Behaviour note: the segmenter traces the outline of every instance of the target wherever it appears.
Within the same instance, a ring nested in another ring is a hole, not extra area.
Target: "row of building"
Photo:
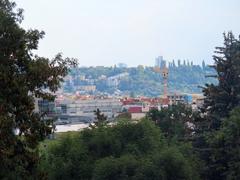
[[[46,100],[38,100],[37,102],[36,111],[38,111],[46,114],[47,117],[53,117],[57,119],[57,123],[60,124],[74,123],[83,122],[89,123],[95,120],[95,112],[98,108],[110,121],[114,119],[122,113],[128,112],[131,116],[132,119],[140,119],[145,117],[146,113],[152,109],[156,109],[160,110],[162,108],[167,107],[172,104],[183,103],[191,105],[193,109],[197,109],[197,107],[201,106],[203,98],[202,94],[174,94],[167,97],[153,98],[141,97],[135,98],[123,97],[105,97],[87,96],[59,95],[54,102],[49,102]]]

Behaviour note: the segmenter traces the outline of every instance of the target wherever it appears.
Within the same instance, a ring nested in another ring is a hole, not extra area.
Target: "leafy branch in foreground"
[[[20,179],[25,179],[35,175],[35,171],[38,161],[38,156],[37,147],[39,142],[52,133],[53,128],[50,120],[45,120],[41,114],[35,112],[34,107],[35,98],[41,98],[50,100],[54,100],[54,96],[50,93],[56,91],[60,86],[61,83],[68,72],[69,68],[76,65],[76,59],[63,59],[60,53],[52,60],[34,55],[32,51],[37,49],[39,41],[44,36],[44,32],[36,30],[29,30],[27,31],[20,26],[23,19],[22,9],[16,10],[16,4],[7,0],[0,0],[0,159],[1,163],[0,168],[0,178],[12,179],[17,177]]]

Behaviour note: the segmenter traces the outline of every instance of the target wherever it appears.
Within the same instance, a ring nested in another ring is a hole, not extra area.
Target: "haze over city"
[[[208,63],[212,63],[212,57],[215,46],[222,44],[223,40],[222,32],[231,30],[236,35],[240,33],[240,26],[239,22],[240,14],[240,1],[236,0],[199,0],[195,1],[185,0],[172,0],[168,1],[164,0],[123,0],[119,1],[105,0],[101,1],[97,0],[50,0],[33,1],[31,0],[17,0],[18,7],[24,8],[25,12],[25,19],[22,25],[26,28],[37,28],[46,32],[45,38],[41,40],[37,54],[51,58],[58,52],[62,52],[65,56],[78,58],[80,66],[102,65],[107,66],[111,66],[120,62],[126,63],[130,66],[135,66],[140,64],[153,66],[155,57],[162,55],[166,60],[179,59],[188,59],[196,64],[200,64],[203,59]]]
[[[233,180],[240,179],[240,39],[240,0],[89,0],[0,0],[0,175],[0,179],[19,180],[45,179],[54,180],[62,179],[81,180],[89,179],[94,180],[150,180],[154,179],[175,180]]]

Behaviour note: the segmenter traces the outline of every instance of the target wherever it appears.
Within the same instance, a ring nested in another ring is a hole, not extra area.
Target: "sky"
[[[232,31],[237,37],[240,33],[240,13],[239,9],[240,5],[240,0],[15,0],[18,6],[24,9],[25,20],[23,21],[22,26],[27,29],[37,29],[45,31],[46,35],[40,42],[38,51],[36,53],[40,56],[51,58],[55,55],[60,52],[66,57],[71,57],[79,59],[79,66],[112,66],[119,63],[125,63],[129,66],[135,66],[140,65],[153,66],[156,57],[161,55],[168,61],[180,59],[185,59],[200,65],[203,59],[209,64],[213,63],[212,56],[214,53],[214,47],[223,45],[223,32]]]

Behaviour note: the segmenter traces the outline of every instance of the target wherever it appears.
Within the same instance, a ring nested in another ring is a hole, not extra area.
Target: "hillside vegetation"
[[[70,75],[74,81],[71,84],[67,79],[63,89],[67,92],[73,92],[77,89],[74,87],[85,85],[96,85],[96,91],[101,92],[113,93],[117,89],[125,93],[137,95],[152,96],[158,96],[163,93],[163,80],[161,75],[153,71],[153,67],[143,67],[143,66],[124,68],[116,67],[107,67],[99,66],[95,67],[84,67],[76,68],[71,70]],[[203,86],[207,83],[212,83],[216,84],[217,80],[213,78],[206,78],[205,75],[211,75],[216,74],[215,70],[207,66],[191,65],[187,64],[181,64],[177,66],[173,63],[169,67],[169,75],[168,88],[170,93],[201,93],[202,89],[198,86]],[[119,83],[115,86],[109,86],[108,82],[108,78],[121,74],[122,73],[128,73],[128,76],[119,79]],[[84,77],[85,79],[83,80],[79,77]]]

